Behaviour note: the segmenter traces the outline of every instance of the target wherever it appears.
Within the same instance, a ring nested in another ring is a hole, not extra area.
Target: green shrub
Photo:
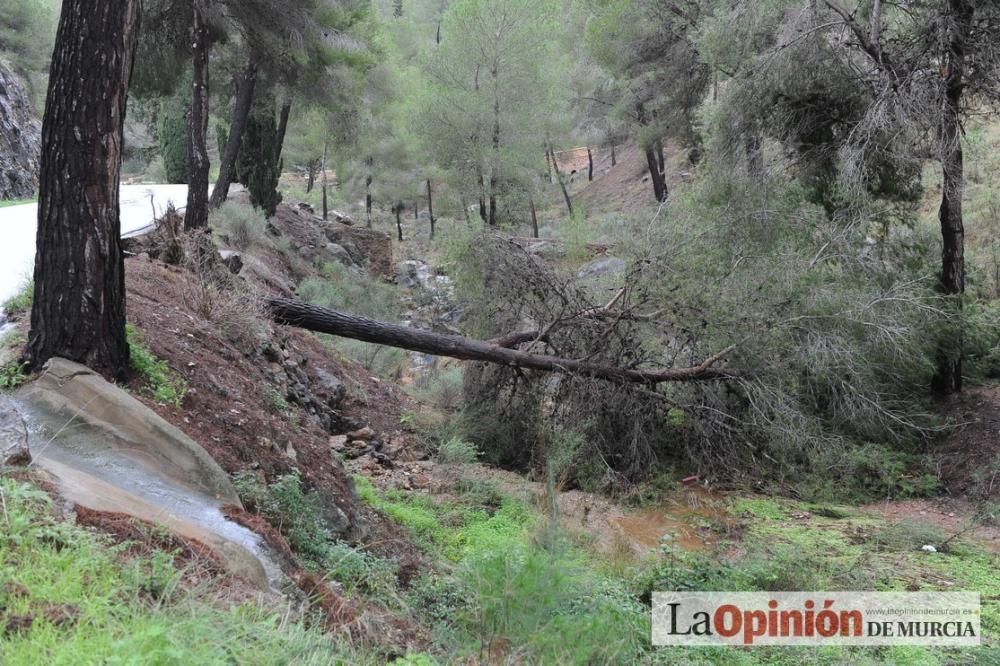
[[[187,383],[182,376],[171,368],[166,361],[157,358],[147,345],[141,332],[129,323],[126,327],[126,334],[130,351],[130,364],[132,369],[145,381],[147,389],[156,402],[171,405],[180,409],[188,388]]]
[[[166,178],[168,183],[177,184],[187,183],[189,179],[188,136],[185,103],[175,100],[161,104],[158,120],[157,133],[160,154]]]
[[[225,236],[232,247],[241,251],[245,251],[257,244],[264,238],[267,221],[258,209],[228,200],[221,206],[211,212],[209,223],[212,229]]]
[[[13,390],[17,388],[26,381],[29,375],[27,370],[28,366],[27,362],[16,361],[12,361],[0,367],[0,391]]]
[[[398,566],[395,562],[381,558],[337,541],[326,526],[322,516],[322,499],[313,491],[306,491],[297,472],[281,476],[272,484],[266,485],[251,471],[235,474],[234,484],[244,505],[248,510],[262,515],[284,535],[293,550],[307,568],[320,572],[339,582],[349,591],[358,591],[372,595],[395,596]]]
[[[33,304],[34,292],[34,281],[29,281],[17,294],[6,301],[0,306],[6,314],[11,316],[24,314],[30,312]]]
[[[263,212],[265,218],[273,216],[282,197],[277,188],[281,172],[281,165],[278,161],[277,138],[277,124],[273,111],[273,98],[265,96],[254,104],[245,129],[236,166],[241,181],[249,190],[252,204]]]
[[[437,457],[438,461],[444,464],[470,464],[476,462],[479,458],[481,454],[475,444],[456,438],[452,438],[439,445],[437,452]]]

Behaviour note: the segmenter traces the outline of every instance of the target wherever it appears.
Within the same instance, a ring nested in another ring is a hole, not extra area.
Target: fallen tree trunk
[[[580,375],[620,383],[634,383],[654,385],[659,383],[729,379],[741,376],[740,372],[714,367],[731,348],[710,357],[697,366],[661,369],[633,369],[607,366],[591,362],[527,352],[511,348],[511,343],[530,341],[529,334],[516,334],[488,342],[455,335],[445,335],[378,321],[289,299],[271,298],[267,303],[274,320],[279,323],[347,338],[425,353],[465,360],[471,360],[551,372]]]

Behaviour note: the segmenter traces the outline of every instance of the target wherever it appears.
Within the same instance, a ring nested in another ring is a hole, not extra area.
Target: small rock
[[[922,546],[921,550],[924,552],[931,553],[935,553],[937,552],[937,548],[933,545],[928,544],[923,546]]]
[[[348,437],[345,435],[340,435],[336,436],[329,437],[329,442],[330,448],[337,451],[341,451],[345,449],[347,445],[348,441]]]
[[[367,442],[374,438],[375,434],[371,427],[367,426],[349,433],[348,434],[349,439]]]
[[[287,457],[293,461],[297,461],[297,453],[293,446],[289,443],[284,453],[286,457]]]
[[[335,260],[348,267],[356,265],[351,255],[345,247],[337,243],[329,242],[326,246],[326,252]]]
[[[586,279],[610,275],[615,276],[624,274],[627,266],[626,262],[622,259],[615,257],[607,257],[592,261],[584,265],[578,270],[577,277],[581,279]]]
[[[228,268],[231,273],[235,275],[240,273],[244,265],[241,255],[238,252],[230,250],[220,250],[219,255],[224,265]]]

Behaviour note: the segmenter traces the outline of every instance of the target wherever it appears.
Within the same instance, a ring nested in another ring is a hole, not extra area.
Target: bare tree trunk
[[[494,227],[498,225],[497,214],[497,191],[499,179],[501,138],[500,107],[498,81],[498,71],[495,65],[491,72],[494,83],[494,100],[493,107],[494,119],[492,138],[493,159],[490,171],[489,216],[489,225]]]
[[[594,163],[593,156],[591,149],[587,146],[588,166],[588,182],[592,182],[593,180]]]
[[[325,141],[322,164],[322,195],[323,217],[324,222],[328,220],[328,191],[327,174],[328,152],[328,142]]]
[[[210,48],[208,27],[195,0],[193,16],[192,32],[193,70],[192,101],[188,119],[189,143],[189,180],[184,225],[185,229],[207,228],[208,223],[208,191],[210,164],[207,149],[207,131],[209,111],[209,54]]]
[[[471,225],[471,218],[469,214],[469,208],[468,204],[464,190],[463,190],[460,196],[464,216],[466,221],[468,225]]]
[[[538,223],[535,204],[534,205],[533,197],[529,194],[529,203],[531,216],[533,237],[535,238],[539,238],[539,232]]]
[[[661,176],[661,185],[664,185],[664,190],[666,190],[665,183],[665,168],[664,149],[662,140],[658,139],[655,144],[655,149],[657,161],[658,169]]]
[[[428,206],[430,227],[430,239],[433,240],[435,235],[435,225],[436,221],[434,216],[433,207],[433,200],[431,179],[426,179],[426,186]]]
[[[315,185],[315,183],[321,161],[318,163],[315,161],[310,161],[307,165],[307,182],[306,193],[311,193]]]
[[[397,229],[398,239],[401,243],[404,240],[401,221],[401,214],[404,207],[402,203],[398,202],[394,209]]]
[[[291,105],[290,99],[283,103],[279,116],[278,128],[277,128],[275,149],[274,162],[277,165],[281,163],[281,156],[285,137],[287,132],[287,128],[289,120]]]
[[[569,194],[563,178],[562,172],[559,166],[555,151],[551,143],[550,142],[549,148],[555,173],[561,189],[570,217],[573,217],[574,211],[571,198]]]
[[[236,163],[240,147],[251,109],[256,85],[258,67],[252,58],[239,84],[234,102],[228,138],[221,157],[219,174],[210,201],[210,208],[217,208],[227,199],[230,187],[234,177]],[[311,189],[312,179],[308,188]]]
[[[415,199],[413,205],[413,210],[414,222],[419,221],[419,206]]]
[[[656,201],[661,203],[667,201],[667,194],[659,168],[654,149],[648,148],[645,151],[648,169],[653,188]]]
[[[931,386],[938,394],[947,395],[960,392],[962,388],[963,335],[961,319],[962,294],[965,290],[964,233],[962,202],[964,187],[964,158],[961,143],[961,106],[965,80],[966,56],[966,40],[972,28],[974,9],[969,0],[948,0],[951,22],[945,62],[945,96],[941,129],[943,179],[942,198],[939,214],[943,244],[940,286],[943,293],[952,298],[954,319],[946,324],[946,333],[938,346],[938,369]]]
[[[275,321],[313,331],[430,354],[544,371],[580,375],[618,383],[635,383],[653,385],[658,383],[729,379],[741,376],[746,373],[714,367],[730,349],[707,359],[697,366],[651,370],[606,366],[586,361],[527,352],[503,346],[496,341],[482,341],[455,335],[445,335],[378,321],[289,299],[274,298],[268,300],[268,305]],[[520,334],[509,338],[513,343],[537,340],[539,335]]]
[[[613,167],[617,165],[616,147],[614,143],[611,146],[611,166]]]
[[[547,177],[549,182],[552,183],[554,180],[553,176],[552,163],[551,163],[549,147],[547,145],[545,148],[545,153],[547,172]]]
[[[33,301],[28,347],[29,363],[37,369],[54,356],[66,357],[121,381],[128,378],[129,351],[126,339],[124,260],[120,237],[119,181],[126,103],[140,21],[141,1],[99,2],[95,0],[63,0],[51,65],[47,101],[43,120]]]
[[[367,222],[366,227],[371,228],[372,226],[372,201],[371,186],[373,181],[373,177],[371,173],[371,169],[373,164],[373,158],[369,157],[366,161],[369,171],[368,175],[366,177],[366,218]]]

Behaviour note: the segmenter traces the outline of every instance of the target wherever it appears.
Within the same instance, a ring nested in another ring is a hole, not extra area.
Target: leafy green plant
[[[444,464],[470,464],[476,462],[479,458],[481,454],[476,445],[458,438],[452,438],[440,444],[437,451],[437,457],[438,461]]]
[[[100,533],[57,519],[50,497],[32,484],[1,478],[0,491],[4,509],[0,539],[0,601],[6,618],[29,618],[28,625],[1,638],[4,666],[31,666],[42,663],[80,663],[83,655],[88,662],[106,664],[179,664],[366,663],[371,659],[345,650],[319,628],[310,628],[282,606],[251,603],[222,604],[208,586],[183,586],[182,571],[175,566],[173,555],[159,550],[148,556],[133,556],[128,544],[121,544]]]
[[[6,301],[0,306],[7,315],[20,315],[28,312],[32,309],[34,294],[34,281],[29,281],[17,294]]]
[[[237,250],[244,251],[259,243],[264,238],[267,221],[259,209],[233,201],[228,201],[210,214],[210,226],[226,237],[230,245]]]
[[[14,361],[0,367],[0,390],[13,390],[17,388],[26,381],[29,375],[27,370],[28,366],[27,362]]]
[[[146,384],[147,389],[156,402],[170,405],[179,408],[187,392],[187,382],[163,360],[156,357],[147,345],[144,337],[138,329],[130,324],[125,327],[130,350],[130,363],[132,370],[142,377]]]

